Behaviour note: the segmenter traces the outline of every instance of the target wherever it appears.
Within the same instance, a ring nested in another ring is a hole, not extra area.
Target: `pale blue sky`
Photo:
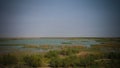
[[[92,37],[90,36],[97,37],[120,37],[120,19],[119,11],[120,12],[119,6],[120,2],[117,0],[0,0],[1,1],[0,4],[0,16],[1,20],[0,21],[0,37]]]

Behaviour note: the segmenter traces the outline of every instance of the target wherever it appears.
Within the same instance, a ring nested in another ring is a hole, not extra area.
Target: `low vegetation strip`
[[[73,68],[78,67],[89,68],[87,67],[96,68],[101,67],[110,68],[115,65],[117,65],[114,67],[118,68],[120,67],[119,62],[120,64],[120,58],[119,60],[120,54],[120,52],[105,52],[105,53],[98,51],[100,52],[95,52],[92,50],[91,52],[90,48],[85,48],[85,46],[83,50],[83,47],[75,46],[71,47],[73,46],[63,46],[66,48],[59,50],[52,50],[44,53],[40,53],[26,54],[22,54],[18,56],[19,55],[15,54],[12,53],[0,55],[0,67],[4,68],[9,67],[15,68],[18,67],[16,68],[22,67],[22,68],[43,67],[50,67],[54,68],[63,67],[68,67]],[[81,50],[82,48],[82,52]]]
[[[111,42],[111,40],[108,44],[108,41],[105,43],[94,45],[90,45],[92,46],[88,48],[88,47],[77,45],[64,45],[60,46],[44,45],[36,45],[38,46],[30,45],[23,45],[23,48],[41,48],[46,49],[59,48],[57,49],[51,50],[44,52],[32,52],[28,51],[16,52],[6,53],[0,54],[0,68],[60,68],[58,67],[65,68],[120,68],[120,64],[119,66],[120,60],[120,47],[119,42]]]

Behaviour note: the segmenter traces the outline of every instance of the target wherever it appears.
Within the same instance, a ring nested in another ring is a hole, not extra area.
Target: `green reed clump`
[[[51,51],[48,51],[50,52],[46,53],[45,57],[50,58],[58,57],[59,55],[59,51],[55,50]]]
[[[78,53],[79,53],[80,49],[78,48],[67,48],[60,51],[61,56],[62,55],[67,56],[72,55]]]
[[[28,56],[24,56],[23,60],[25,63],[26,64],[33,67],[41,67],[43,64],[43,59],[42,61],[43,57],[40,55],[26,55]]]
[[[8,54],[0,56],[0,64],[4,65],[8,65],[17,64],[19,62],[19,58],[18,60],[17,56],[11,54]]]
[[[54,57],[53,59],[52,57],[49,63],[49,66],[55,68],[59,67],[63,67],[63,59],[59,57]]]

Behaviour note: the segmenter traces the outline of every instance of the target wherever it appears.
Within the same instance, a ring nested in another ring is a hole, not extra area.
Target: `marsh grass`
[[[107,41],[107,42],[98,45],[92,45],[89,48],[84,46],[78,45],[74,45],[64,44],[60,46],[50,45],[23,45],[22,44],[23,48],[37,48],[44,49],[48,50],[49,51],[44,52],[40,52],[24,51],[17,51],[10,53],[8,53],[0,54],[0,68],[31,68],[35,68],[39,67],[43,68],[47,67],[50,68],[60,68],[58,67],[65,68],[120,68],[120,64],[119,66],[120,60],[120,44],[119,42],[115,42],[115,40],[111,39],[102,39],[100,40]],[[56,48],[58,49],[53,49]],[[52,49],[50,50],[47,49]],[[1,46],[3,46],[2,44]],[[8,46],[10,46],[9,44]]]

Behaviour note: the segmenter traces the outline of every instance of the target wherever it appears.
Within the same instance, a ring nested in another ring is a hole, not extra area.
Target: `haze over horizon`
[[[0,0],[0,37],[120,37],[120,1],[118,0]]]

